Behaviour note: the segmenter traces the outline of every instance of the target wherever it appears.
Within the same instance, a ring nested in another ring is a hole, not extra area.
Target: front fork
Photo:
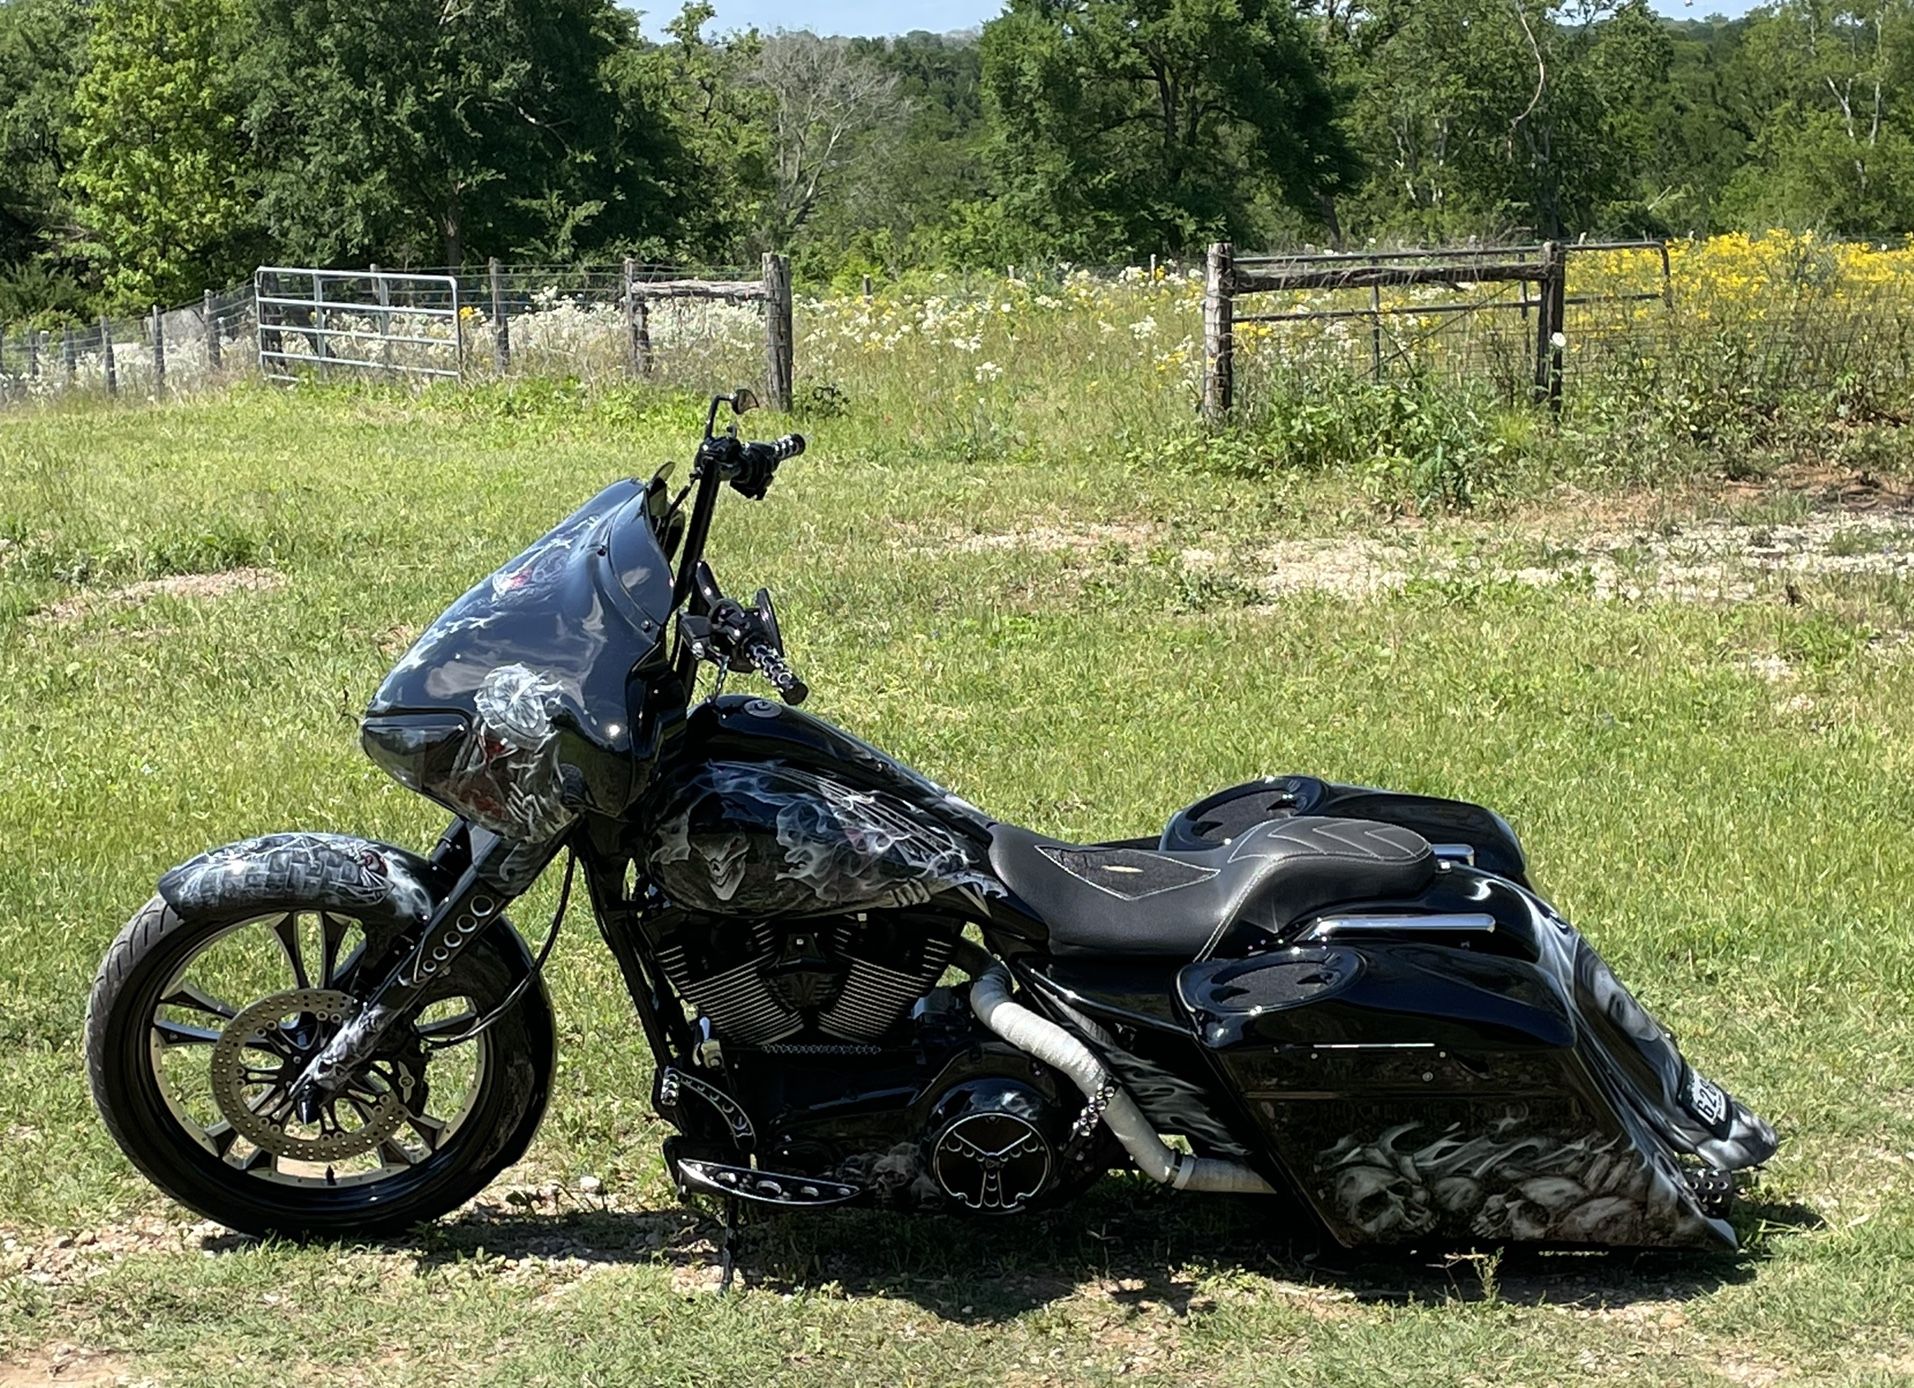
[[[292,1105],[303,1121],[315,1121],[326,1104],[375,1053],[393,1027],[409,1020],[424,1004],[426,990],[452,966],[462,951],[499,917],[505,906],[528,889],[562,846],[562,838],[537,847],[511,841],[462,820],[449,827],[432,854],[433,865],[456,875],[452,886],[410,935],[410,945],[374,990],[362,999],[360,1011],[342,1026],[308,1064],[291,1088]]]

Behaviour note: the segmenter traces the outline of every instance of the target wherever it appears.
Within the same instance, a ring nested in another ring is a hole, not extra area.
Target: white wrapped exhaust
[[[1272,1194],[1274,1189],[1255,1171],[1237,1162],[1195,1156],[1171,1149],[1156,1133],[1146,1117],[1085,1044],[1060,1027],[1011,999],[1008,972],[995,963],[976,977],[969,992],[972,1011],[986,1027],[1012,1045],[1064,1073],[1093,1104],[1108,1093],[1101,1117],[1142,1171],[1154,1179],[1179,1189],[1225,1193]]]

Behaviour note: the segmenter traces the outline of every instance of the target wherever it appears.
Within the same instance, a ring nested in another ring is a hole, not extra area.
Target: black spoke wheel
[[[131,920],[106,954],[93,986],[86,1031],[89,1077],[96,1104],[114,1138],[139,1169],[176,1200],[225,1225],[248,1233],[306,1237],[393,1234],[452,1209],[478,1192],[526,1149],[542,1115],[554,1059],[554,1026],[543,988],[536,987],[476,1038],[464,1033],[506,999],[532,965],[524,945],[503,921],[461,954],[410,1026],[396,1029],[332,1100],[308,1117],[293,1112],[290,1086],[377,980],[369,960],[382,960],[401,923],[368,910],[352,916],[327,907],[253,900],[182,917],[157,896]]]

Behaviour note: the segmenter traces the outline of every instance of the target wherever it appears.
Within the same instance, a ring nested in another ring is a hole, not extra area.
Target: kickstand
[[[740,1241],[743,1222],[742,1210],[736,1198],[727,1196],[724,1200],[720,1217],[723,1233],[720,1249],[721,1278],[718,1290],[720,1294],[728,1293],[733,1286],[737,1247]]]

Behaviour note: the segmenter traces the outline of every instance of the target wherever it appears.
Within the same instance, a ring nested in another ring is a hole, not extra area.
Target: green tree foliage
[[[1314,39],[1282,0],[1009,0],[1005,15],[985,25],[982,42],[983,82],[996,127],[993,144],[1005,210],[1030,242],[1067,257],[1103,259],[1159,250],[1186,250],[1217,236],[1256,241],[1261,231],[1257,194],[1272,188],[1283,206],[1313,215],[1355,176],[1356,160],[1336,119],[1339,106]]]
[[[1831,0],[1785,0],[1759,13],[1750,24],[1740,56],[1746,83],[1762,91],[1768,111],[1753,141],[1752,158],[1735,173],[1726,196],[1730,215],[1747,224],[1811,227],[1850,235],[1914,227],[1914,44],[1914,0],[1873,0],[1867,3],[1835,3]]]
[[[612,0],[0,0],[0,319],[185,298],[263,258],[346,265],[600,258],[626,254],[690,264],[750,264],[763,249],[789,250],[806,278],[854,284],[860,274],[1186,253],[1221,235],[1245,245],[1754,230],[1777,224],[1874,237],[1914,232],[1914,0],[1772,0],[1745,20],[1668,21],[1639,0],[1010,0],[981,33],[866,39],[728,30],[711,0],[689,0],[653,40]]]
[[[1591,0],[1569,6],[1555,0],[1383,0],[1348,33],[1354,52],[1344,65],[1359,75],[1350,124],[1375,173],[1350,210],[1367,229],[1431,238],[1483,232],[1558,235],[1569,230],[1610,229],[1623,208],[1636,202],[1654,163],[1673,49],[1668,33],[1639,0],[1612,6]]]
[[[469,254],[516,256],[574,254],[669,231],[675,206],[676,144],[642,103],[638,83],[620,81],[616,58],[630,38],[630,17],[606,0],[432,0],[254,0],[243,75],[252,97],[245,120],[260,168],[259,216],[281,256],[323,264],[386,261],[461,264]]]
[[[771,93],[753,80],[763,43],[755,31],[713,39],[705,34],[717,11],[704,0],[690,0],[665,27],[664,41],[626,59],[631,96],[655,109],[682,145],[689,180],[680,210],[679,244],[707,257],[740,262],[767,248],[761,235],[773,200]]]
[[[89,64],[73,96],[72,141],[78,156],[67,180],[88,250],[101,266],[108,304],[124,310],[185,299],[209,281],[232,280],[258,261],[239,125],[240,97],[234,81],[233,46],[240,33],[238,0],[99,0],[88,45]]]
[[[69,262],[72,230],[64,184],[68,163],[67,139],[73,91],[85,66],[89,12],[78,0],[14,0],[0,4],[0,285],[22,276],[26,266],[37,267],[31,282],[45,282],[48,263],[56,268]],[[20,317],[17,304],[9,317]]]

